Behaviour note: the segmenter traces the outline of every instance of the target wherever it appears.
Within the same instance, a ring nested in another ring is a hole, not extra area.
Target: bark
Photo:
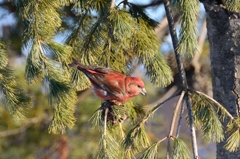
[[[202,1],[206,10],[207,22],[208,37],[210,45],[210,53],[212,72],[213,93],[213,97],[224,106],[234,116],[239,116],[240,86],[240,24],[240,14],[232,12],[225,10],[223,6],[215,1],[207,1]],[[240,158],[240,150],[236,151],[238,152],[231,153],[223,148],[223,147],[228,136],[225,133],[225,139],[223,142],[217,143],[217,152],[216,159],[235,159]],[[223,122],[224,130],[226,125],[227,121]]]

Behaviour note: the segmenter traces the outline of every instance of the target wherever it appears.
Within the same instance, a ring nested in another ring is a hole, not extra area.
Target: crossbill
[[[145,88],[144,83],[141,79],[137,77],[127,76],[121,73],[116,71],[109,68],[98,66],[87,66],[82,64],[75,59],[73,59],[73,61],[69,66],[74,68],[84,73],[88,79],[89,79],[92,84],[93,91],[96,95],[97,96],[105,101],[111,101],[118,105],[120,105],[124,102],[128,101],[131,98],[140,94],[144,95],[144,97],[147,93]]]

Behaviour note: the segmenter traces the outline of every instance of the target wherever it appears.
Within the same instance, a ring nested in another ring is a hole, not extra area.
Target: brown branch
[[[106,153],[107,145],[107,140],[106,142],[107,138],[106,140],[107,130],[107,119],[109,108],[107,108],[105,109],[104,124],[103,139],[104,153],[104,158],[107,158],[107,151]]]
[[[33,124],[38,122],[43,118],[41,117],[35,117],[37,118],[27,119],[26,118],[27,123],[23,126],[15,129],[9,130],[4,131],[0,132],[0,137],[5,137],[15,135],[22,133],[29,127]]]
[[[176,61],[178,69],[180,76],[181,85],[183,90],[186,91],[185,97],[187,109],[188,110],[189,122],[191,133],[192,146],[193,156],[194,159],[197,159],[198,157],[197,145],[195,128],[194,125],[194,120],[192,110],[192,105],[189,97],[188,90],[188,86],[186,77],[186,73],[184,69],[183,63],[180,55],[177,49],[178,44],[178,40],[176,32],[174,25],[174,22],[172,12],[170,5],[170,0],[164,0],[164,5],[166,13],[167,18],[169,23],[169,29],[172,40]]]
[[[181,121],[184,111],[184,100],[185,102],[184,98],[181,104],[181,108],[179,116],[177,130],[176,131],[176,135],[174,136],[178,137],[179,135],[181,123]]]
[[[185,91],[182,91],[177,103],[176,107],[175,107],[172,119],[171,125],[168,136],[168,142],[167,151],[166,158],[169,159],[170,157],[170,141],[172,135],[173,137],[173,133],[175,125],[177,115],[179,111],[179,109],[181,105],[183,98],[185,94]]]
[[[112,0],[111,2],[111,6],[109,7],[114,8],[115,2],[115,0]]]
[[[159,144],[168,138],[169,137],[165,137],[163,138],[156,143]]]

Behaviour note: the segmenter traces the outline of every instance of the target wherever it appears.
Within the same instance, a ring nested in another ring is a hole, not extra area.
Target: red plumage
[[[108,100],[112,101],[116,104],[120,104],[139,94],[146,95],[146,92],[143,81],[140,78],[136,77],[127,76],[123,74],[113,70],[112,69],[98,66],[87,66],[80,63],[77,60],[73,59],[73,61],[69,66],[79,70],[85,74],[91,82],[92,84],[94,93],[99,97],[104,100]]]

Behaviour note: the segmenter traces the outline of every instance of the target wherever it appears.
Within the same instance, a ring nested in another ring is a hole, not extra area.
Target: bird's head
[[[139,94],[141,94],[145,96],[146,94],[147,96],[147,93],[143,82],[140,78],[136,77],[132,77],[132,80],[129,86],[130,87],[129,92],[131,95],[132,93],[134,97],[135,96]]]

